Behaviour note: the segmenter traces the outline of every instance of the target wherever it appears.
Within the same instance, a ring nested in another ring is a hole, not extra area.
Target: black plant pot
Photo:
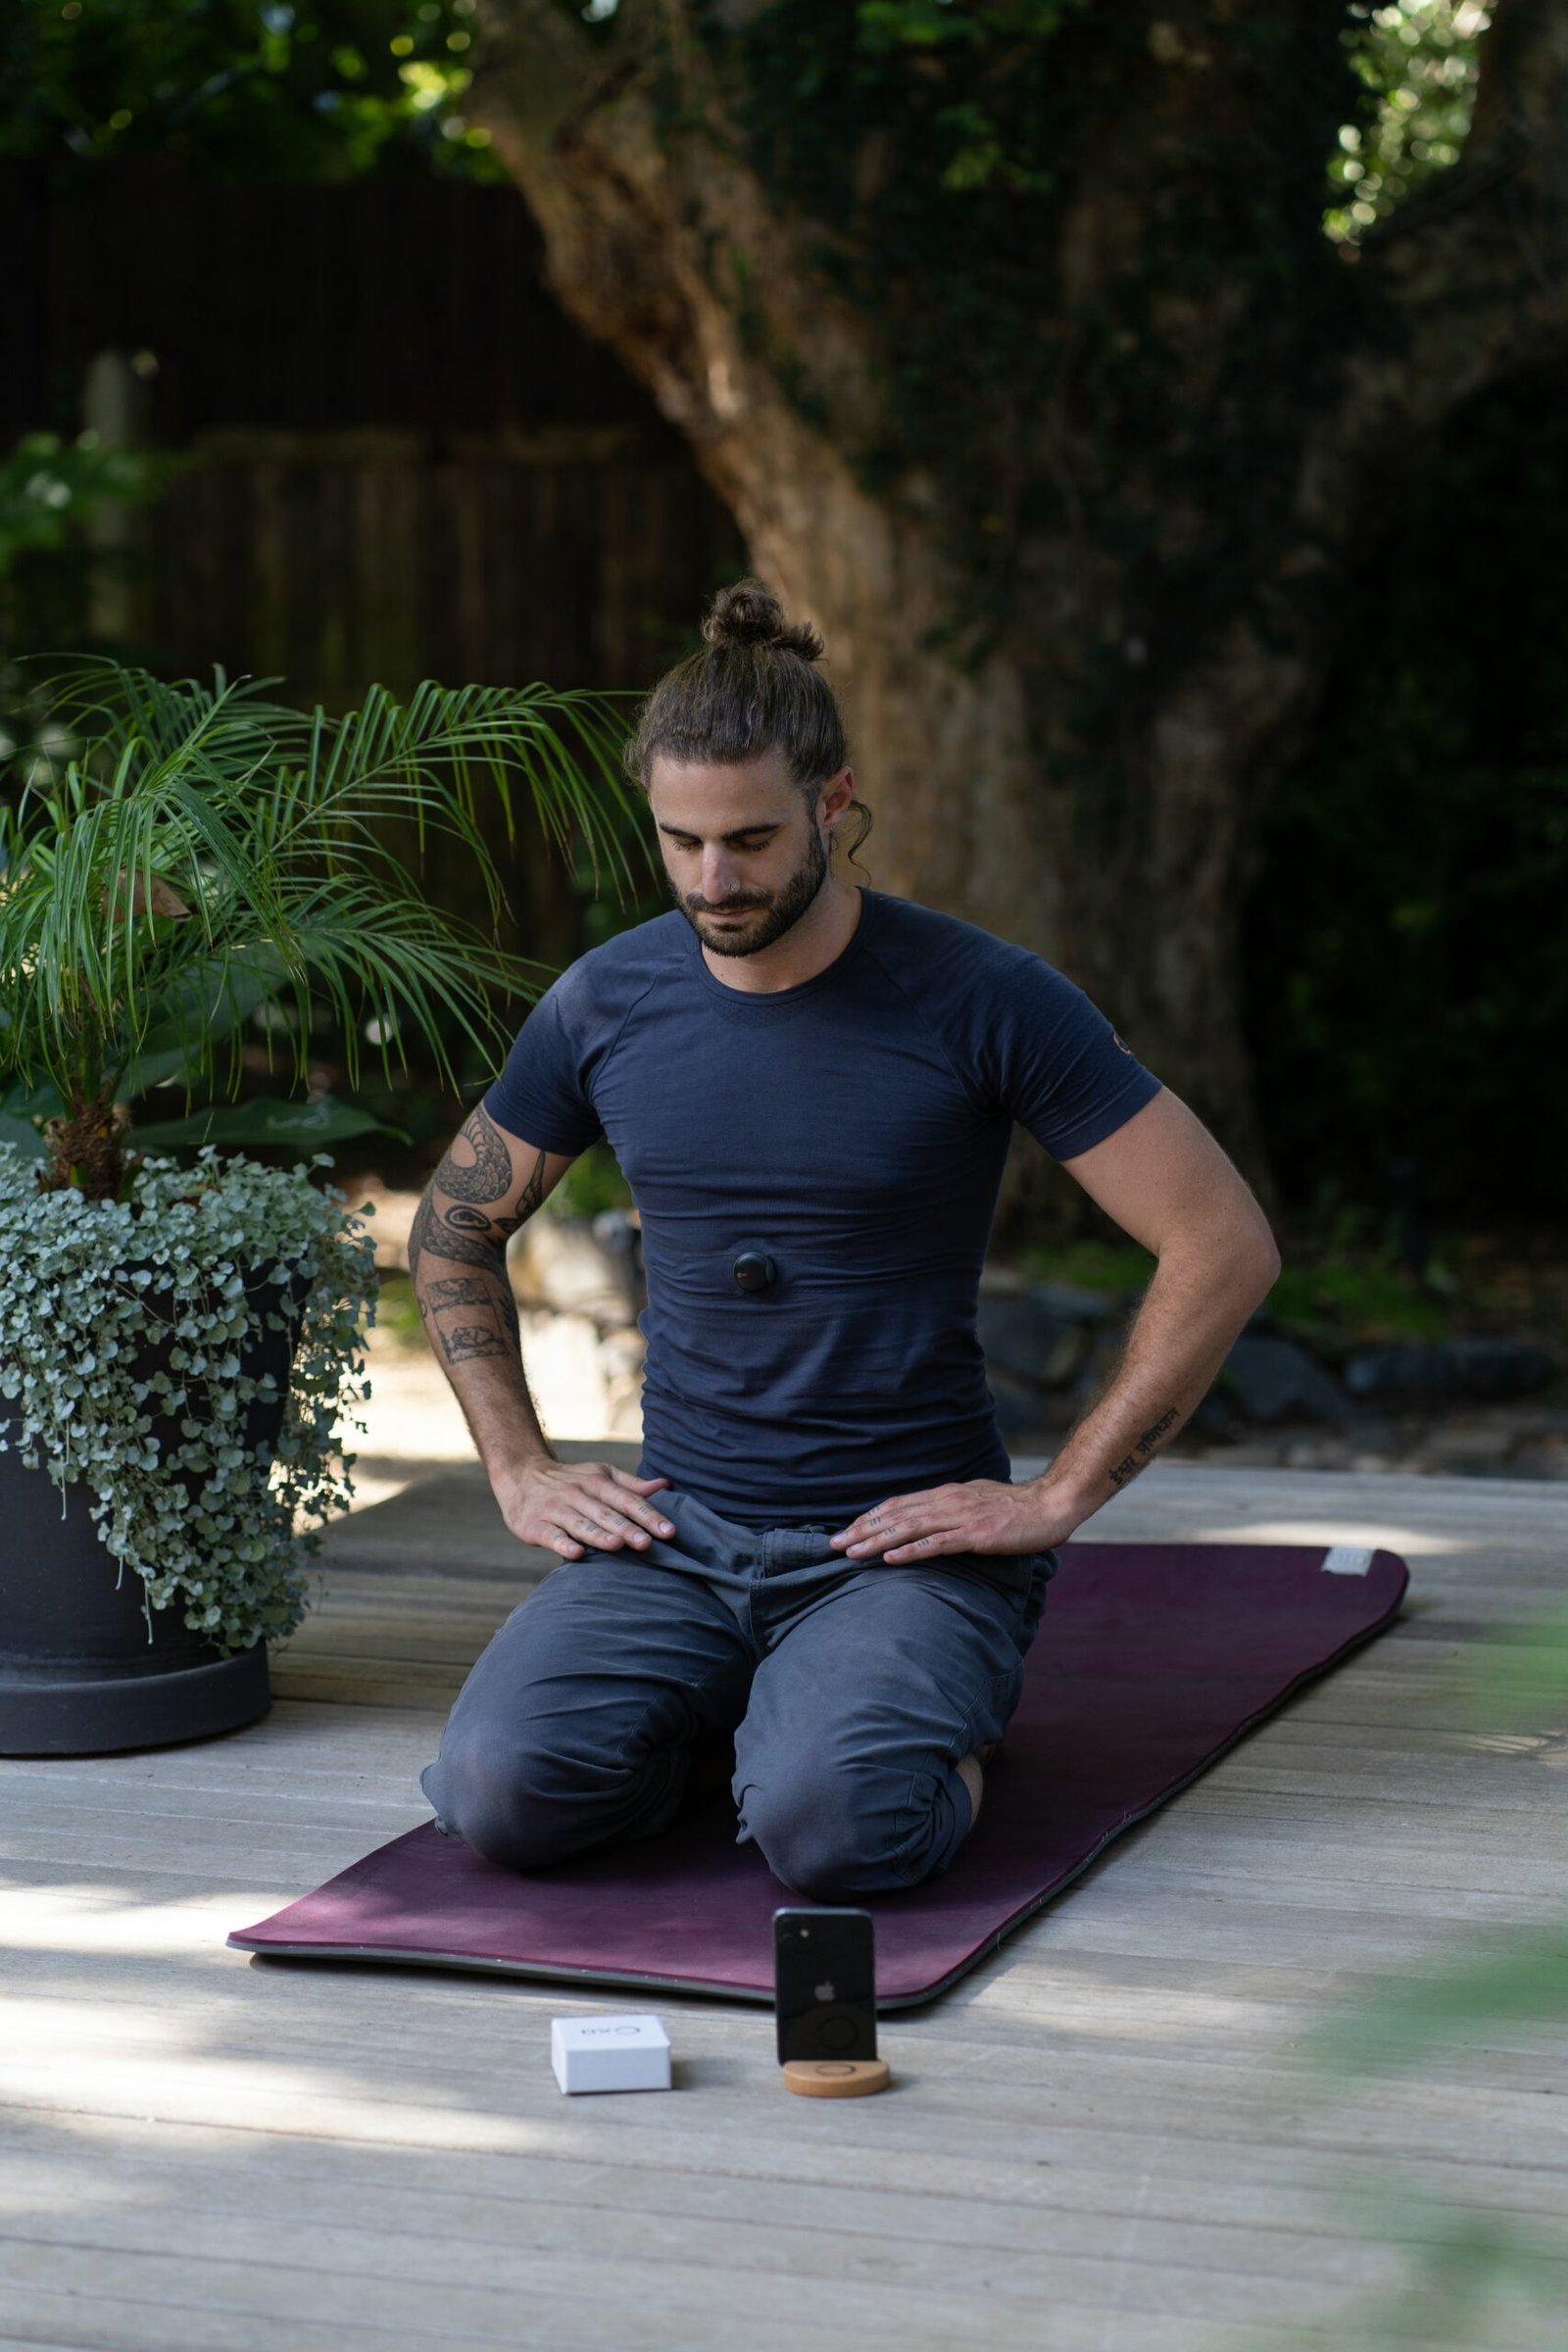
[[[265,1644],[225,1658],[182,1624],[182,1608],[153,1612],[150,1641],[141,1579],[119,1564],[100,1542],[88,1512],[89,1493],[76,1482],[57,1490],[41,1467],[29,1471],[14,1451],[0,1455],[0,1526],[4,1531],[0,1575],[0,1755],[89,1754],[194,1740],[256,1721],[271,1703]]]
[[[27,1469],[15,1449],[0,1453],[0,1755],[82,1755],[187,1741],[226,1732],[257,1720],[271,1704],[265,1643],[224,1658],[183,1624],[183,1607],[152,1612],[150,1640],[141,1578],[119,1563],[100,1541],[89,1513],[90,1493],[76,1481],[57,1489],[43,1468]],[[277,1380],[277,1400],[252,1404],[244,1418],[244,1441],[275,1446],[281,1423],[302,1297],[270,1290],[292,1317],[286,1332],[264,1332],[242,1359],[243,1372],[257,1378],[270,1370]]]

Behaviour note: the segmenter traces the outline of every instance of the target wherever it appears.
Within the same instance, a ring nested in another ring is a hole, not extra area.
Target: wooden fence
[[[698,474],[685,444],[610,354],[583,338],[541,282],[539,239],[521,198],[509,187],[435,181],[284,186],[196,184],[159,161],[76,170],[0,163],[0,213],[8,231],[7,329],[0,359],[0,437],[81,427],[86,384],[116,433],[179,451],[188,461],[155,505],[110,530],[130,564],[123,578],[101,565],[79,634],[116,643],[167,675],[273,675],[282,700],[350,709],[373,680],[404,693],[419,680],[642,688],[692,646],[707,596],[746,564],[734,523]],[[589,914],[558,864],[528,839],[509,865],[513,943],[553,963],[585,945]],[[425,882],[440,902],[465,909],[472,887],[448,843],[437,847]]]
[[[146,523],[130,603],[135,635],[181,672],[209,673],[213,663],[286,677],[290,699],[341,710],[373,678],[402,691],[423,676],[503,684],[545,678],[557,685],[642,686],[695,641],[694,627],[707,592],[743,559],[730,518],[698,482],[683,450],[635,424],[454,438],[435,453],[416,435],[388,431],[318,434],[234,430],[205,434]]]
[[[290,699],[346,708],[373,678],[401,690],[419,678],[639,686],[690,644],[705,596],[745,560],[732,520],[697,474],[684,443],[611,355],[583,339],[541,282],[539,237],[513,188],[439,181],[272,186],[196,184],[159,161],[61,172],[30,165],[0,168],[0,213],[10,227],[9,329],[0,373],[0,432],[80,426],[82,389],[96,355],[116,350],[137,365],[138,433],[192,460],[130,536],[138,561],[123,610],[126,636],[158,666],[205,675],[213,665],[283,676]]]

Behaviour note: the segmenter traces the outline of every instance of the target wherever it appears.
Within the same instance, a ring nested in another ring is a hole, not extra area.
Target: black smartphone
[[[872,1917],[867,1910],[854,1907],[784,1907],[774,1911],[775,2007],[779,2063],[836,2059],[874,2059],[876,2055],[875,1980]]]

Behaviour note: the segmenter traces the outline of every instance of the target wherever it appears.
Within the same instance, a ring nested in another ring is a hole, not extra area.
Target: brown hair
[[[779,600],[755,576],[718,590],[701,627],[707,647],[670,669],[653,688],[623,755],[626,771],[646,792],[656,757],[679,762],[741,766],[776,748],[784,753],[792,779],[809,798],[848,761],[845,728],[832,689],[814,664],[825,653],[824,639],[808,621],[790,627]],[[873,823],[870,808],[855,799],[841,839],[852,859],[863,844]]]

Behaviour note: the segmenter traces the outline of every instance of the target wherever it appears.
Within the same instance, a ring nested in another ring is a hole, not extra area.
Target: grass
[[[632,1195],[623,1174],[608,1144],[601,1142],[590,1147],[571,1163],[550,1200],[550,1208],[559,1214],[591,1216],[608,1209],[629,1208]]]
[[[1060,1283],[1120,1298],[1146,1289],[1156,1265],[1153,1255],[1136,1245],[1120,1245],[1086,1239],[1060,1247],[1027,1246],[1018,1252],[1017,1263],[1035,1281]]]
[[[1329,1357],[1366,1344],[1441,1340],[1451,1335],[1455,1319],[1450,1296],[1428,1277],[1419,1279],[1386,1262],[1341,1258],[1315,1265],[1287,1264],[1269,1297],[1265,1311],[1278,1332]]]
[[[378,1331],[402,1348],[420,1349],[426,1346],[422,1323],[410,1275],[401,1269],[384,1269],[380,1272],[375,1321]]]

